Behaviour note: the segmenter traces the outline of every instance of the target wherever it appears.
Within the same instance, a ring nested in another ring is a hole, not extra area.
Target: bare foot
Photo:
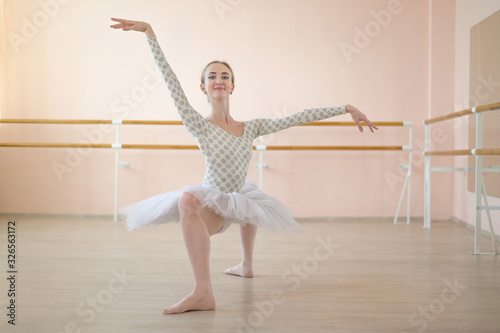
[[[210,292],[202,295],[196,295],[192,293],[187,296],[182,300],[176,304],[169,306],[165,307],[163,311],[164,314],[174,314],[181,313],[189,311],[206,311],[215,309],[215,299],[213,294],[214,293]]]
[[[225,270],[224,273],[225,274],[239,276],[247,278],[253,278],[253,270],[252,268],[244,267],[242,263],[241,263],[236,266]]]

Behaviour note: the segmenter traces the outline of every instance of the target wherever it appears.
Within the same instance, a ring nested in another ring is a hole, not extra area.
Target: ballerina
[[[135,31],[145,33],[155,61],[166,83],[177,110],[187,130],[192,134],[205,157],[206,171],[201,185],[187,186],[178,191],[161,194],[123,208],[122,213],[126,218],[128,230],[137,229],[145,226],[180,221],[184,240],[193,272],[195,284],[193,291],[178,303],[164,308],[163,314],[172,314],[200,310],[213,310],[216,306],[210,275],[209,257],[210,253],[210,236],[223,232],[233,223],[239,224],[243,255],[242,262],[234,267],[227,269],[224,273],[249,278],[253,277],[252,258],[256,234],[259,227],[275,232],[297,230],[302,227],[293,219],[291,212],[283,203],[259,190],[254,182],[246,179],[249,164],[252,153],[253,140],[258,137],[294,126],[349,113],[361,132],[364,130],[359,122],[364,121],[371,131],[378,128],[372,124],[362,112],[350,105],[322,108],[307,109],[294,114],[274,119],[255,119],[243,122],[234,120],[230,114],[229,99],[235,88],[234,74],[229,64],[219,61],[210,62],[202,72],[200,88],[207,97],[212,110],[206,119],[191,107],[175,74],[166,60],[151,26],[145,22],[111,18],[117,23],[110,26],[125,31]]]

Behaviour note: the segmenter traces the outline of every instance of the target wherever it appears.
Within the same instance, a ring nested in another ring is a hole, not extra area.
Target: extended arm
[[[113,21],[120,22],[110,27],[117,29],[121,29],[125,31],[135,31],[144,32],[148,38],[147,40],[156,63],[168,88],[173,101],[178,112],[184,124],[190,133],[196,136],[204,132],[207,125],[205,119],[195,110],[191,106],[188,101],[177,77],[168,63],[154,33],[153,29],[148,23],[144,22],[134,21],[112,18]]]
[[[256,137],[272,133],[286,129],[293,126],[304,124],[328,118],[346,113],[345,106],[337,106],[338,107],[304,109],[305,110],[289,115],[273,119],[256,119],[258,126]]]
[[[371,123],[364,114],[354,107],[350,105],[332,107],[305,109],[305,110],[286,116],[274,119],[256,119],[258,129],[256,133],[256,137],[272,133],[286,129],[293,126],[304,124],[325,119],[344,114],[349,113],[361,132],[364,131],[359,121],[364,121],[373,133],[373,129],[379,129]]]

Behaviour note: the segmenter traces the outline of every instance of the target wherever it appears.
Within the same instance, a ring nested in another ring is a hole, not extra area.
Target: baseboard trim
[[[464,227],[469,230],[473,232],[474,232],[475,226],[462,220],[452,216],[450,219],[450,221]],[[481,231],[481,235],[486,237],[491,238],[491,232],[487,230],[482,229]],[[498,242],[500,242],[500,235],[497,235],[495,232],[494,235],[494,239]]]

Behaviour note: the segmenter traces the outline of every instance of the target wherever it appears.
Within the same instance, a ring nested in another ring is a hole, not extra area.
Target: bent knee
[[[201,210],[201,206],[200,202],[197,198],[197,197],[190,193],[186,192],[181,195],[181,196],[178,203],[178,207],[181,214],[188,214],[198,212]]]

